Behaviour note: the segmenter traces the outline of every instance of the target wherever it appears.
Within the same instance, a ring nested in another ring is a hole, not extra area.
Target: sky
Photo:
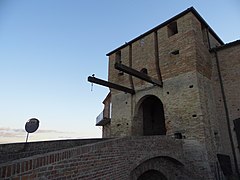
[[[170,0],[166,1],[154,0],[66,0],[0,0],[0,144],[6,143],[25,142],[26,137],[25,124],[30,118],[37,118],[41,122],[37,132],[29,134],[29,141],[40,141],[66,139],[91,138],[101,138],[101,127],[95,127],[96,118],[104,108],[102,102],[110,89],[102,86],[94,85],[91,92],[91,85],[86,78],[94,73],[97,78],[107,79],[108,63],[107,53],[160,24],[190,7],[193,6],[225,43],[231,42],[240,39],[240,0]]]

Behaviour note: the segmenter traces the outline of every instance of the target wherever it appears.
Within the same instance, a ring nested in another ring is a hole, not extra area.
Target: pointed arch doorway
[[[142,124],[140,125],[142,126],[137,128],[142,128],[142,130],[140,130],[142,135],[166,135],[165,119],[163,105],[161,101],[158,97],[151,95],[149,95],[144,97],[140,100],[140,104],[138,109],[137,116],[138,125]]]

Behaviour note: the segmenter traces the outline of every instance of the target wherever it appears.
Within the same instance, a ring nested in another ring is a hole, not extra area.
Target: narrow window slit
[[[179,50],[175,50],[170,53],[173,55],[178,55],[179,54]]]

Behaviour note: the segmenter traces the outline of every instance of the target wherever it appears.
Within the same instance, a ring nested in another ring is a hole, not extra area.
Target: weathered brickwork
[[[42,154],[46,153],[63,149],[71,148],[72,147],[95,143],[101,141],[105,140],[107,139],[100,138],[96,138],[94,139],[82,139],[68,140],[48,141],[39,142],[23,143],[0,144],[0,164],[18,159],[25,158],[35,155]]]
[[[157,97],[163,105],[164,120],[167,136],[173,136],[180,133],[180,136],[189,140],[197,140],[205,148],[207,160],[213,173],[215,166],[218,161],[217,154],[224,154],[230,156],[233,169],[237,173],[236,161],[240,163],[239,154],[239,150],[233,124],[233,120],[240,118],[239,101],[240,94],[239,89],[240,83],[239,76],[239,43],[234,43],[234,45],[225,45],[221,40],[199,15],[193,10],[175,17],[155,28],[138,37],[108,54],[109,58],[109,81],[134,89],[136,93],[133,95],[111,89],[112,101],[112,115],[110,124],[111,134],[109,137],[130,136],[138,136],[145,135],[146,124],[144,114],[149,113],[155,116],[153,112],[145,112],[143,104],[144,100],[151,96]],[[125,65],[139,71],[146,69],[147,75],[163,82],[163,87],[157,86],[125,73],[120,73],[114,68],[114,64],[119,61]],[[230,127],[233,138],[233,146],[230,142],[231,136],[228,131],[227,116],[225,110],[227,105],[230,121]],[[222,72],[222,78],[225,94],[221,91],[221,84],[218,71]],[[220,71],[216,64],[216,57],[214,51],[217,51],[218,55]],[[235,149],[235,156],[233,152],[232,147]],[[227,101],[226,106],[223,101]],[[153,119],[148,121],[156,121]]]
[[[208,170],[204,167],[196,171],[199,167],[198,165],[194,166],[194,163],[189,161],[188,157],[194,149],[189,150],[185,144],[188,144],[188,141],[178,140],[164,136],[149,136],[147,137],[131,137],[121,138],[100,142],[93,145],[86,145],[35,156],[19,160],[14,161],[0,165],[0,179],[12,179],[16,180],[25,179],[88,179],[117,179],[122,180],[135,179],[140,175],[138,169],[143,166],[146,169],[152,168],[164,170],[165,174],[168,178],[175,179],[179,178],[188,179],[211,179],[208,175]],[[199,152],[199,157],[196,156],[195,162],[197,158],[201,158],[203,152]],[[184,154],[183,149],[187,149],[188,154]],[[153,161],[155,163],[148,163]],[[159,166],[160,164],[165,166]]]
[[[5,179],[117,179],[139,180],[156,177],[163,179],[184,179],[188,180],[197,179],[239,179],[240,161],[237,133],[233,122],[240,117],[240,40],[225,45],[215,33],[192,7],[160,25],[107,54],[109,58],[108,81],[133,89],[136,94],[130,94],[112,89],[104,101],[105,108],[103,112],[104,118],[108,118],[108,121],[102,121],[103,137],[112,139],[91,144],[85,144],[77,143],[61,148],[48,147],[45,152],[38,151],[37,155],[25,151],[26,156],[19,151],[10,155],[7,159],[13,156],[15,160],[0,164],[0,178]],[[142,73],[163,84],[162,87],[115,69],[115,63],[120,63]],[[219,154],[229,157],[231,161],[227,168],[232,167],[232,175],[220,168]],[[19,154],[22,159],[16,160]]]
[[[236,132],[234,129],[233,119],[234,120],[240,117],[240,90],[239,92],[240,86],[240,58],[239,60],[240,54],[240,42],[238,41],[226,45],[216,50],[216,55],[213,51],[212,56],[212,61],[214,64],[215,80],[214,85],[215,101],[217,108],[217,117],[221,125],[218,132],[221,144],[219,151],[229,155],[234,159],[232,152],[231,145],[229,141],[229,133],[227,127],[226,112],[225,108],[227,105],[227,109],[229,116],[229,120],[231,133],[233,139],[234,149],[236,153],[238,165],[240,168],[240,158],[239,149],[236,137]],[[224,104],[224,100],[223,95],[220,90],[220,84],[219,73],[217,67],[217,61],[218,61],[220,73],[221,75],[223,88],[226,102],[226,106]]]

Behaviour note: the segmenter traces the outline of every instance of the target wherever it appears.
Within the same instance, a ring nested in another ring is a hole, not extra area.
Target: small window
[[[168,27],[168,37],[170,37],[178,33],[177,22],[173,22],[169,24]]]
[[[117,63],[121,63],[121,51],[117,51],[115,57],[116,64]]]
[[[174,135],[175,139],[183,139],[182,133],[178,132],[175,132]]]
[[[142,68],[140,71],[141,73],[148,74],[148,70],[146,68]]]
[[[115,55],[115,62],[118,63],[122,63],[121,58],[121,51],[117,51]],[[118,74],[120,76],[124,75],[124,72],[123,71],[119,71]]]

